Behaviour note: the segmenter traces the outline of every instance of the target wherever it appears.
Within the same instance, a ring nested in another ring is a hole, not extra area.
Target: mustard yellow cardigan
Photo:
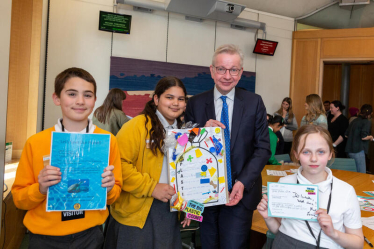
[[[111,205],[111,214],[115,220],[124,225],[133,226],[143,228],[153,201],[152,193],[160,178],[163,162],[163,155],[159,150],[156,157],[152,152],[150,148],[146,148],[146,141],[149,140],[149,133],[146,137],[145,120],[145,115],[139,115],[123,125],[121,129],[117,134],[117,138],[121,160],[123,181],[121,194],[117,201]],[[147,124],[148,132],[152,127],[150,118]]]

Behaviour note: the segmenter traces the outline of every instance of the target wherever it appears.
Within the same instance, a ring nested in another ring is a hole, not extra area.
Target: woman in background
[[[358,108],[354,107],[350,107],[349,110],[350,115],[351,117],[349,119],[349,124],[355,119],[356,119],[358,115],[360,110]]]
[[[110,132],[115,136],[121,128],[123,124],[130,120],[125,114],[122,110],[122,103],[126,98],[126,94],[122,90],[117,88],[112,88],[109,92],[102,106],[98,107],[95,111],[93,117],[93,124],[97,125],[100,128],[106,130]]]
[[[280,131],[282,134],[284,141],[284,148],[283,153],[285,154],[289,154],[291,150],[293,138],[293,131],[298,129],[298,125],[295,116],[292,109],[292,102],[291,98],[287,97],[283,99],[280,109],[276,112],[275,111],[274,116],[277,115],[282,116],[284,121],[284,127]]]
[[[301,126],[309,124],[312,124],[323,127],[323,128],[327,129],[328,126],[324,108],[320,96],[316,94],[311,94],[306,97],[305,109],[307,110],[307,113],[302,119],[300,127]]]
[[[345,133],[349,125],[348,119],[342,114],[342,112],[345,108],[345,107],[340,101],[336,100],[331,102],[330,107],[330,112],[332,116],[332,118],[328,120],[328,131],[329,131],[332,138],[333,144],[336,154],[336,158],[346,158],[345,149],[346,141],[345,137]]]
[[[370,135],[371,126],[371,122],[369,120],[372,114],[372,106],[368,104],[364,104],[361,108],[360,112],[357,118],[349,124],[349,127],[345,134],[347,138],[347,142],[345,151],[348,153],[348,157],[353,158],[355,161],[357,169],[357,172],[366,173],[366,161],[365,154],[368,154],[369,141],[374,138]]]

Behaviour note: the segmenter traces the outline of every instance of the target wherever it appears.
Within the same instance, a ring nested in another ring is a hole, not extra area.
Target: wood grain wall
[[[19,158],[24,145],[28,137],[36,133],[37,115],[40,54],[42,15],[43,0],[13,0],[12,5],[11,31],[10,46],[9,71],[8,96],[7,123],[6,142],[13,141],[13,158]]]
[[[308,31],[297,31],[293,33],[293,48],[291,74],[290,95],[293,100],[294,106],[294,111],[299,124],[305,113],[303,104],[307,95],[313,93],[323,95],[323,99],[333,98],[334,96],[325,95],[322,87],[324,82],[323,74],[324,66],[324,62],[362,61],[374,60],[374,28],[362,28],[360,29],[324,30]],[[368,91],[364,91],[364,96],[369,95],[373,93],[372,88]]]

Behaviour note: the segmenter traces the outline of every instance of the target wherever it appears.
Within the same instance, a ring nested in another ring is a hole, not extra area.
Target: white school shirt
[[[167,183],[168,185],[168,175],[167,168],[168,170],[167,160],[167,156],[165,153],[164,155],[162,169],[160,177],[158,183]],[[176,129],[177,127],[177,123],[176,119],[172,125],[170,125],[161,113],[160,113],[157,109],[156,114],[158,117],[165,130],[166,131],[165,136],[167,135],[167,130],[170,129]]]
[[[333,187],[329,215],[331,216],[334,228],[342,232],[346,232],[344,226],[353,229],[358,229],[362,227],[360,206],[354,189],[351,185],[333,176],[330,168],[325,168],[328,175],[326,180],[317,184],[319,189],[319,208],[327,209],[328,200],[331,190],[331,182],[333,178]],[[279,231],[295,239],[311,244],[316,245],[316,241],[310,232],[304,220],[301,220],[282,218]],[[280,178],[279,183],[296,183],[298,179],[300,184],[313,184],[302,175],[301,176],[302,168],[300,166],[298,173]],[[322,231],[321,236],[320,247],[323,247],[333,249],[343,248],[335,242]],[[317,239],[321,228],[318,222],[313,222],[309,221],[310,226]]]
[[[57,120],[57,124],[54,127],[56,132],[62,132],[62,122],[61,124],[62,118],[60,118]],[[93,123],[91,119],[88,118],[88,123],[89,129],[88,133],[93,133],[96,128],[96,127]],[[86,128],[86,126],[82,131],[78,132],[75,133],[87,133]],[[69,131],[68,131],[64,126],[64,132],[71,132]]]
[[[229,123],[230,137],[231,137],[232,124],[232,120],[234,104],[235,90],[235,86],[227,95],[226,102],[228,106]],[[214,104],[215,108],[216,120],[220,121],[221,123],[221,115],[223,104],[223,100],[220,98],[222,95],[215,86],[214,89]],[[202,126],[206,124],[200,124]]]

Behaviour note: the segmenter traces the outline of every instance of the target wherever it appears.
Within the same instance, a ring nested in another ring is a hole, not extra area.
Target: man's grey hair
[[[240,66],[243,67],[243,63],[244,55],[240,48],[236,45],[232,44],[225,44],[218,47],[214,53],[212,60],[212,65],[215,66],[215,60],[217,55],[225,53],[233,55],[234,54],[238,54],[240,57]]]

